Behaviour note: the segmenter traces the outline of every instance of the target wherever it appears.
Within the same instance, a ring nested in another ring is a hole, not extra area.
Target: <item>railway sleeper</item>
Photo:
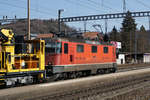
[[[104,93],[112,91],[117,90],[121,88],[125,88],[132,85],[139,84],[139,83],[142,83],[145,80],[145,78],[147,79],[147,77],[143,77],[143,80],[134,80],[130,82],[130,81],[127,80],[127,82],[124,81],[124,82],[117,82],[117,83],[115,82],[117,85],[113,84],[113,86],[111,85],[109,86],[107,83],[108,87],[105,88],[103,88],[104,89],[100,88],[100,87],[92,88],[91,90],[93,90],[93,93],[94,93],[98,95],[98,94],[103,94]],[[142,79],[142,78],[139,78]],[[92,93],[91,96],[92,96]],[[110,87],[110,86],[112,86]],[[96,91],[97,91],[97,92]],[[91,93],[91,92],[90,92]]]
[[[111,83],[109,81],[104,84],[106,85],[99,83],[98,85],[98,83],[93,86],[93,84],[91,87],[87,88],[85,88],[74,90],[64,92],[64,91],[58,94],[57,93],[50,96],[49,94],[48,98],[54,100],[62,98],[60,99],[65,100],[67,99],[72,100],[83,99],[83,100],[87,98],[90,98],[95,95],[95,96],[98,95],[102,95],[103,97],[103,94],[108,93],[110,93],[112,91],[117,90],[131,86],[137,84],[144,82],[145,80],[149,80],[149,77],[145,76],[141,76],[143,77],[139,77],[132,80],[133,79],[126,79],[128,78],[122,79],[118,81],[118,79],[115,81]]]

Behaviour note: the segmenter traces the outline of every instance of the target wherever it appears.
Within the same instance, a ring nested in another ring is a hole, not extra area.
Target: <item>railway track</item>
[[[129,64],[117,65],[117,66],[119,70],[131,68],[138,68],[148,66],[150,66],[150,63],[141,63],[137,64]]]
[[[122,66],[124,65],[119,65],[117,71],[118,72],[123,72],[128,71],[137,70],[141,69],[150,68],[150,64],[133,64],[135,65],[128,64],[130,65],[126,65]]]
[[[83,78],[79,79],[69,80],[62,82],[51,83],[45,84],[36,85],[36,86],[23,87],[7,90],[6,91],[4,90],[0,91],[0,100],[10,100],[14,99],[21,100],[88,100],[111,100],[111,98],[116,97],[119,95],[122,95],[140,88],[144,87],[148,87],[150,82],[150,68],[146,68],[148,69],[143,69],[139,70],[124,72],[112,74],[100,76],[95,76],[88,78]],[[13,91],[15,91],[15,93],[10,93]]]
[[[122,65],[118,65],[117,71],[118,72],[116,73],[129,71],[142,69],[149,68],[150,68],[150,64],[149,63],[147,64],[130,64]],[[67,80],[74,79],[72,78],[66,79],[62,78],[64,79],[54,80],[53,78],[44,82],[46,83],[55,82]],[[87,76],[82,76],[75,79],[81,78],[88,77],[89,77],[89,75]],[[9,87],[7,87],[0,87],[0,89],[5,89]],[[23,85],[19,84],[18,86],[14,86],[16,87],[20,87]],[[97,74],[100,75],[104,75],[109,73],[104,73],[102,74]],[[96,75],[90,75],[93,76],[98,76]],[[33,83],[36,84],[41,84],[39,83]],[[33,85],[31,84],[26,84],[29,85]],[[110,74],[111,74],[111,73],[110,72]]]
[[[94,100],[92,99],[97,100],[95,99],[100,100],[100,99],[104,100],[109,98],[113,98],[115,96],[120,95],[127,92],[126,90],[130,91],[134,89],[136,89],[142,86],[143,88],[144,84],[148,85],[146,84],[150,83],[150,75],[141,75],[143,76],[134,77],[130,78],[128,77],[123,79],[112,81],[114,82],[110,81],[103,83],[98,83],[94,85],[91,84],[90,87],[77,89],[69,91],[69,89],[66,93],[66,91],[62,91],[62,92],[50,95],[44,95],[44,96],[31,99],[29,100],[35,100],[33,99],[40,100],[59,100],[61,97],[61,100],[85,100],[89,99]],[[116,95],[117,92],[119,92],[120,93]]]

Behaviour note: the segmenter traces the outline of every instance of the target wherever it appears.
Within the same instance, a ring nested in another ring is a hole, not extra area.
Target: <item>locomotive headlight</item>
[[[25,62],[26,61],[22,60],[21,65],[23,68],[25,66]]]

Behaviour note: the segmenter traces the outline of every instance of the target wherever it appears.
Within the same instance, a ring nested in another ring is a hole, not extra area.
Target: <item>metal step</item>
[[[5,84],[5,79],[2,77],[6,74],[0,74],[0,86]]]

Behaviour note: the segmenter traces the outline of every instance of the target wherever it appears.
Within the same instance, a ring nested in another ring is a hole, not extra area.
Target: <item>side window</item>
[[[48,53],[54,54],[58,54],[62,53],[62,43],[60,42],[49,42],[45,44],[45,52]]]
[[[108,53],[109,51],[108,52],[108,47],[104,47],[103,49],[104,53]]]
[[[68,43],[64,43],[64,54],[68,54]]]
[[[97,46],[93,46],[91,47],[92,49],[92,53],[97,53]]]
[[[57,42],[56,53],[58,54],[62,53],[62,43],[61,42]]]
[[[84,52],[84,46],[82,45],[77,45],[77,52],[81,53]]]

